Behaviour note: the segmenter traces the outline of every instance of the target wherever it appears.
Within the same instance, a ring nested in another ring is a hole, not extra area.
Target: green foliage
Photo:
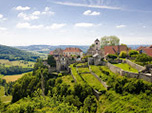
[[[83,111],[86,112],[88,111],[90,113],[95,113],[97,110],[97,104],[94,96],[88,96],[84,101]]]
[[[113,45],[114,46],[115,45],[119,45],[119,43],[120,39],[118,37],[114,36],[105,36],[101,38],[101,47]]]
[[[32,68],[24,68],[20,66],[12,66],[8,67],[2,66],[0,64],[0,74],[7,75],[11,75],[24,73],[29,72],[33,70]]]
[[[132,57],[132,55],[138,55],[140,53],[138,51],[134,50],[130,50],[129,52],[129,56]]]
[[[140,56],[139,54],[135,60],[137,62],[145,62],[152,61],[152,57],[151,57],[146,54],[140,54]]]
[[[17,49],[12,47],[1,45],[0,46],[0,59],[7,59],[11,61],[18,60],[34,61],[36,61],[37,57],[38,58],[40,57],[32,53]]]
[[[48,55],[48,57],[47,61],[50,66],[55,67],[56,66],[56,62],[53,56],[52,55]]]
[[[120,55],[118,56],[121,58],[126,58],[127,56],[127,52],[125,51],[121,51]]]
[[[117,55],[113,54],[109,54],[107,57],[110,59],[114,59],[113,60],[117,58]]]

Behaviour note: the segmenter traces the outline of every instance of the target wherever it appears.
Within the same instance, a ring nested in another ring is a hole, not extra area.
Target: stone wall
[[[152,74],[148,73],[136,73],[125,71],[122,69],[113,65],[108,62],[107,62],[106,66],[113,72],[117,74],[131,78],[143,79],[144,80],[150,82],[152,82]]]
[[[107,62],[106,66],[114,73],[120,74],[121,76],[121,73],[122,69],[111,64],[112,63]]]
[[[145,69],[145,67],[139,65],[127,59],[123,61],[123,62],[128,64],[132,67],[138,70],[139,72]]]
[[[148,82],[152,82],[152,75],[149,73],[141,73],[139,77],[139,79],[142,79],[148,81]]]

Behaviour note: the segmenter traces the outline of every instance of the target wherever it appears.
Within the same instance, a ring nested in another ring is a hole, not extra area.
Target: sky
[[[129,44],[152,44],[152,0],[0,0],[0,44],[12,46],[38,45],[91,45],[96,38],[101,39],[101,37],[115,35],[120,39],[120,43]]]

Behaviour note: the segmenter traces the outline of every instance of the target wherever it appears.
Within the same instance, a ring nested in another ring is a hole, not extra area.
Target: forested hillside
[[[18,60],[34,61],[36,61],[37,58],[39,58],[39,56],[32,53],[17,49],[12,47],[1,45],[0,46],[0,59],[7,59],[11,61]]]
[[[0,111],[6,113],[25,113],[23,112],[32,113],[32,112],[39,113],[43,112],[54,113],[151,113],[152,109],[152,84],[148,82],[141,80],[133,78],[129,78],[117,75],[113,73],[105,66],[97,66],[89,65],[93,72],[100,76],[99,78],[106,82],[110,89],[106,90],[102,87],[98,87],[99,85],[102,86],[102,84],[97,83],[94,76],[90,74],[83,72],[89,72],[88,68],[78,69],[78,73],[76,70],[76,65],[85,65],[81,63],[77,64],[71,64],[72,71],[71,69],[73,75],[77,82],[76,83],[70,74],[62,73],[54,73],[50,74],[47,67],[43,65],[42,60],[38,59],[34,67],[33,73],[27,74],[14,83],[12,88],[12,84],[8,85],[7,92],[8,94],[12,94],[12,103],[6,105],[0,101]],[[93,89],[98,90],[101,94],[98,100],[94,93]],[[3,86],[3,81],[2,84]]]

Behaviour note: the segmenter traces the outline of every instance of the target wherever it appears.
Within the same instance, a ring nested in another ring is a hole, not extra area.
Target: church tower
[[[98,52],[99,51],[101,47],[100,46],[100,42],[97,38],[94,43],[95,45],[95,49],[97,54]]]

